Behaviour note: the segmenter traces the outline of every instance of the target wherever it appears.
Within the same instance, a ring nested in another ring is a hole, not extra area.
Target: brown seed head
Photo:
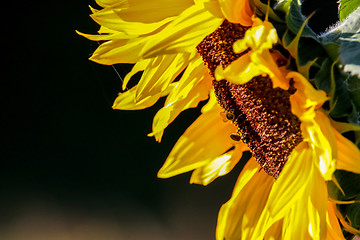
[[[226,117],[230,120],[238,127],[237,134],[231,134],[231,139],[236,140],[241,140],[246,143],[265,172],[272,176],[276,179],[279,175],[291,152],[302,140],[302,138],[299,119],[291,112],[291,107],[289,98],[296,90],[291,81],[289,90],[284,90],[280,88],[273,88],[272,82],[269,77],[257,76],[247,83],[240,85],[236,85],[224,80],[218,81],[213,79],[213,84],[217,98],[219,103],[226,113]],[[231,23],[225,20],[221,26],[214,32],[206,37],[197,47],[198,52],[202,57],[209,70],[210,74],[214,77],[214,72],[217,66],[221,64],[225,67],[235,60],[249,51],[249,49],[241,53],[237,54],[233,52],[233,43],[237,40],[243,38],[247,28],[237,24]]]

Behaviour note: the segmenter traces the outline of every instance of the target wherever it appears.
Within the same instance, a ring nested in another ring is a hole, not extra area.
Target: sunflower
[[[136,72],[144,71],[138,84],[129,90],[119,94],[113,105],[113,109],[130,110],[144,109],[152,105],[161,97],[167,96],[164,107],[159,110],[154,118],[151,135],[160,142],[165,128],[184,110],[196,107],[200,101],[209,99],[198,118],[178,140],[158,174],[159,178],[167,178],[193,170],[190,182],[205,185],[230,172],[240,159],[244,151],[251,151],[253,156],[248,160],[237,181],[231,199],[223,205],[219,213],[216,239],[344,239],[337,218],[333,202],[329,201],[327,190],[327,182],[332,180],[334,171],[340,169],[360,173],[360,166],[355,161],[360,158],[360,150],[336,130],[322,105],[329,99],[325,92],[318,90],[300,73],[287,69],[290,57],[279,43],[276,30],[268,20],[256,17],[248,0],[184,0],[180,1],[160,0],[142,1],[96,0],[103,10],[92,9],[92,18],[101,25],[98,35],[80,34],[92,40],[104,41],[89,59],[102,64],[133,63],[133,69],[124,77],[123,91]]]

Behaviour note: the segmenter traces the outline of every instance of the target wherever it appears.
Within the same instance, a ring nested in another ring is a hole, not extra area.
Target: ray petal
[[[353,142],[352,142],[343,136],[337,131],[333,129],[336,139],[338,152],[337,169],[341,169],[359,174],[360,174],[360,151]]]
[[[197,59],[191,62],[185,71],[182,77],[171,92],[167,98],[164,107],[158,111],[154,118],[153,125],[153,134],[158,142],[160,141],[163,134],[164,129],[183,111],[187,109],[196,107],[199,102],[207,99],[211,88],[211,81],[210,77],[206,68],[203,64],[201,59],[198,55]]]
[[[147,108],[155,104],[159,98],[168,94],[174,86],[175,85],[170,85],[164,92],[160,92],[156,94],[143,99],[140,101],[136,102],[135,99],[136,90],[136,86],[125,92],[119,94],[117,98],[115,100],[112,107],[113,109],[124,110],[138,110],[142,109]]]
[[[190,52],[202,41],[204,37],[213,32],[221,24],[223,20],[222,18],[218,18],[211,14],[203,5],[199,3],[190,7],[183,12],[173,21],[158,33],[152,36],[152,38],[147,43],[141,54],[145,58],[152,57],[160,55],[176,53],[177,52]]]
[[[216,232],[216,239],[227,239],[231,240],[240,239],[250,239],[257,224],[257,222],[263,210],[266,203],[268,194],[274,181],[274,179],[270,177],[264,172],[259,172],[259,166],[253,158],[248,161],[238,179],[232,195],[231,199],[221,207],[218,219],[218,224]]]
[[[203,166],[198,168],[193,172],[191,177],[190,182],[191,183],[201,184],[205,186],[212,182],[218,177],[225,175],[231,171],[241,158],[243,151],[248,150],[247,144],[240,143],[235,145],[235,149],[225,153],[209,163]]]
[[[184,53],[179,54],[165,55],[154,58],[147,66],[143,73],[138,85],[136,93],[136,101],[140,101],[147,96],[152,95],[165,90],[170,83],[175,80],[175,79],[185,68],[189,64],[189,60],[190,54]]]
[[[224,15],[230,22],[239,23],[244,26],[251,26],[252,24],[252,18],[253,12],[250,7],[250,4],[248,0],[219,0],[221,8],[222,11]]]
[[[202,114],[185,132],[179,139],[173,148],[164,164],[158,173],[158,177],[163,178],[171,177],[203,166],[213,161],[233,146],[229,136],[233,132],[237,129],[230,123],[224,123],[220,114],[220,107]]]
[[[312,150],[306,142],[302,142],[292,152],[279,177],[275,183],[270,193],[269,200],[267,204],[270,214],[275,221],[283,218],[295,201],[301,197],[309,180],[309,176],[313,173],[313,167]]]

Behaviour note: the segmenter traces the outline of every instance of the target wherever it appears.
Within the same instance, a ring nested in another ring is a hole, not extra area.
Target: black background
[[[97,6],[92,1],[78,0],[65,2],[19,2],[9,3],[2,8],[2,56],[4,61],[2,75],[2,113],[1,122],[2,136],[0,170],[0,239],[18,240],[27,239],[102,239],[214,239],[217,214],[220,206],[229,199],[239,171],[239,166],[232,172],[206,187],[188,184],[190,173],[164,180],[156,178],[156,174],[176,140],[200,112],[195,109],[185,111],[166,130],[161,144],[156,143],[154,139],[146,136],[151,130],[152,117],[162,105],[163,100],[151,108],[140,111],[117,111],[110,108],[121,87],[121,80],[111,66],[102,66],[87,60],[98,44],[76,35],[75,29],[87,33],[95,33],[99,27],[90,19],[88,5]],[[336,1],[305,1],[305,14],[318,10],[310,22],[311,26],[318,32],[325,30],[326,26],[336,21]],[[128,65],[114,66],[122,77],[132,68]]]

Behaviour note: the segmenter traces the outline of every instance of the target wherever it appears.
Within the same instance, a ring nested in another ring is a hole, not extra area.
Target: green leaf
[[[348,87],[350,95],[358,112],[360,112],[360,80],[358,77],[354,76],[350,76],[347,80],[346,83]]]
[[[344,73],[339,67],[338,64],[334,64],[330,59],[331,58],[326,58],[323,62],[319,70],[315,76],[315,83],[318,89],[320,89],[324,91],[331,97],[330,102],[330,116],[336,119],[341,119],[353,124],[360,125],[360,115],[359,111],[360,99],[358,94],[359,92],[359,79]]]
[[[339,47],[340,49],[339,39],[341,35],[341,31],[338,29],[332,29],[318,37],[325,50],[329,56],[334,61],[336,61],[339,57],[340,52]]]
[[[306,77],[309,78],[309,70],[316,60],[322,56],[325,57],[326,54],[323,47],[318,39],[316,35],[307,24],[307,18],[301,14],[301,6],[295,0],[286,2],[281,6],[285,8],[288,7],[288,11],[286,17],[287,28],[288,27],[287,31],[283,34],[282,39],[284,47],[289,51],[292,56],[296,61],[297,70]]]
[[[360,6],[360,1],[358,0],[340,0],[339,3],[339,18],[341,21],[343,20],[356,9]]]
[[[299,5],[297,0],[292,0],[289,8],[288,13],[286,16],[286,22],[289,29],[292,33],[296,35],[300,30],[302,26],[306,19],[306,18],[301,12],[301,6]],[[302,37],[306,37],[314,39],[315,41],[319,41],[316,35],[311,28],[307,25],[306,25],[303,30],[301,35]]]
[[[342,71],[330,58],[326,58],[323,62],[320,69],[315,76],[315,83],[318,89],[324,90],[331,97],[330,102],[330,116],[336,119],[341,119],[354,124],[360,125],[360,117],[359,110],[360,112],[359,82],[359,78],[343,73]]]
[[[341,31],[341,35],[339,39],[340,45],[340,59],[344,67],[344,72],[348,72],[352,75],[360,76],[360,17],[360,7],[351,14],[346,19],[340,26]]]

